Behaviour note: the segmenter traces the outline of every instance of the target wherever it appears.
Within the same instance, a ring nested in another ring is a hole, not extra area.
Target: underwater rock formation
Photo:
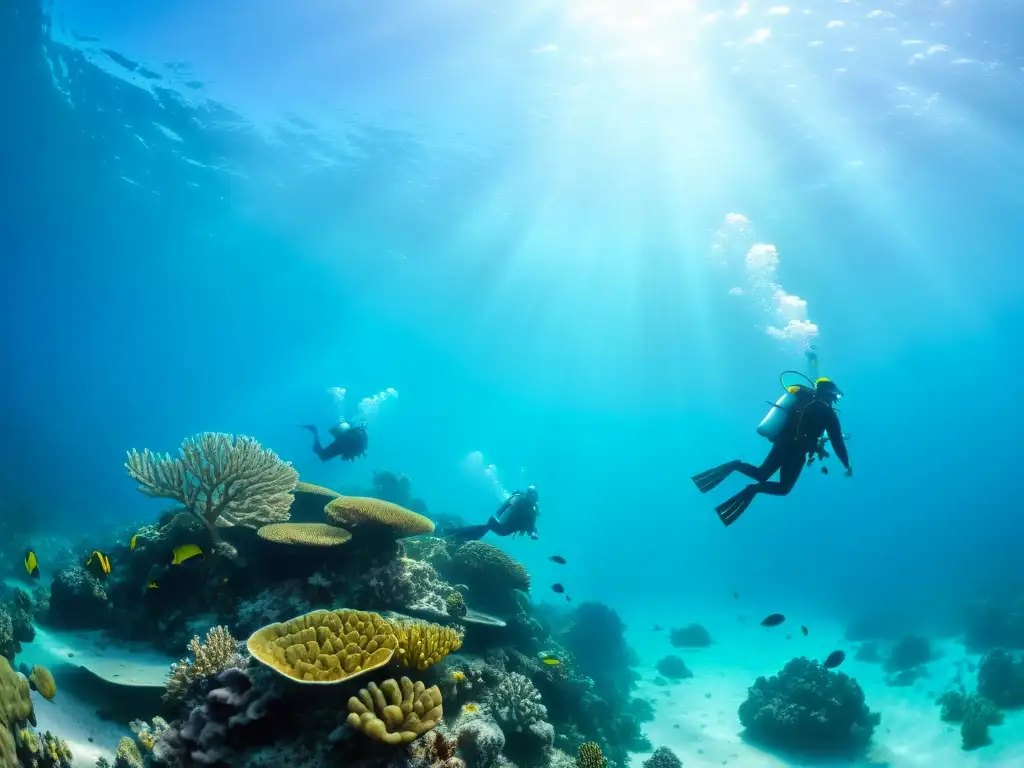
[[[666,747],[659,747],[643,764],[643,768],[682,768],[683,764],[676,754],[670,749]]]
[[[978,694],[967,694],[962,689],[947,691],[937,700],[941,707],[940,717],[944,722],[961,723],[962,746],[964,750],[973,750],[992,743],[988,731],[989,727],[1003,723],[1003,715],[992,702]]]
[[[969,653],[984,653],[997,648],[1014,649],[1024,649],[1024,605],[1019,601],[1010,601],[1008,604],[991,601],[969,606],[965,611],[964,644]]]
[[[682,658],[674,655],[668,655],[659,660],[657,664],[657,671],[666,678],[673,680],[678,680],[687,679],[693,677],[693,673],[686,665]]]
[[[463,544],[456,550],[442,572],[449,582],[471,585],[467,600],[473,607],[505,617],[516,614],[519,608],[514,594],[518,591],[528,592],[531,585],[530,576],[523,566],[498,547],[482,541],[471,541]]]
[[[490,768],[495,765],[504,751],[506,740],[503,732],[496,722],[488,717],[477,716],[469,719],[464,718],[453,729],[457,735],[457,745],[470,768]]]
[[[65,568],[55,574],[51,587],[48,616],[48,622],[55,627],[70,629],[93,629],[108,626],[110,607],[106,591],[98,579],[78,565]]]
[[[672,629],[670,633],[670,643],[673,647],[680,648],[697,648],[708,647],[712,645],[713,641],[708,630],[701,625],[694,623],[685,627]]]
[[[810,659],[800,657],[792,660],[775,676],[758,678],[749,690],[748,698],[739,706],[739,717],[748,737],[766,745],[793,751],[810,750],[840,751],[861,750],[868,744],[875,728],[880,723],[880,715],[870,711],[865,703],[863,691],[854,679],[841,672],[830,671]]]
[[[978,666],[977,681],[977,690],[979,694],[992,702],[1001,709],[1015,709],[1024,707],[1024,659],[1013,653],[1000,649],[995,649],[982,658]]]
[[[893,673],[907,671],[926,664],[932,660],[932,654],[930,642],[927,638],[913,635],[906,635],[894,644],[883,665],[883,669],[889,673]]]

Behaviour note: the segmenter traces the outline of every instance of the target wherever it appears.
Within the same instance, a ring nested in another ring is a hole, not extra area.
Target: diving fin
[[[715,488],[729,476],[734,471],[738,462],[729,462],[696,475],[691,478],[700,492],[706,493]]]
[[[723,524],[727,527],[737,520],[748,508],[756,495],[753,486],[748,486],[738,493],[726,501],[716,507],[716,512]]]

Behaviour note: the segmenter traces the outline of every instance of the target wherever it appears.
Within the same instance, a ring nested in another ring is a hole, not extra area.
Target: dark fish
[[[786,634],[785,638],[786,640],[790,640],[792,639],[792,635],[790,634]]]
[[[801,626],[801,631],[804,636],[808,636],[809,631],[808,630],[806,626],[802,625]]]
[[[559,594],[564,594],[565,590],[563,585],[559,583],[555,583],[557,584],[552,585],[552,590]]]
[[[85,569],[98,579],[104,580],[111,574],[111,565],[108,557],[99,551],[93,551],[85,564]]]
[[[549,556],[549,560],[555,563],[564,565],[567,561],[564,557],[557,555]]]
[[[846,656],[844,651],[840,650],[836,650],[829,654],[829,655],[823,663],[824,668],[828,669],[832,669],[836,668],[842,664]]]
[[[762,620],[761,625],[767,627],[774,627],[782,624],[785,620],[785,616],[779,613],[772,613]]]
[[[734,599],[738,600],[740,596],[738,591],[734,590],[732,593]]]
[[[828,468],[822,465],[821,469],[821,473],[824,475],[828,475],[829,473]]]
[[[24,566],[31,578],[38,579],[41,577],[40,576],[37,559],[35,553],[31,550],[26,550],[24,557]]]

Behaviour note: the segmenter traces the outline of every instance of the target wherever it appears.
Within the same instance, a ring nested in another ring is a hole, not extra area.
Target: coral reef
[[[673,647],[680,648],[695,648],[708,647],[714,643],[708,630],[701,625],[694,623],[685,627],[672,629],[670,633],[670,643]]]
[[[974,653],[984,653],[997,648],[1012,649],[1024,649],[1024,600],[1017,598],[1009,601],[989,601],[969,606],[966,611],[963,640],[967,651]]]
[[[927,638],[913,635],[906,635],[894,644],[888,656],[884,661],[883,668],[887,673],[893,673],[907,671],[928,663],[932,658],[931,645]]]
[[[831,671],[809,659],[801,657],[789,661],[778,675],[769,678],[759,677],[749,691],[748,699],[739,706],[739,718],[749,738],[768,745],[794,751],[809,750],[837,751],[859,750],[867,745],[881,717],[876,713],[871,713],[864,701],[863,691],[855,680],[840,672]]]
[[[138,490],[147,496],[171,499],[181,504],[187,512],[197,517],[206,527],[215,542],[221,538],[216,526],[253,526],[288,520],[298,475],[291,465],[250,437],[207,432],[184,440],[179,448],[179,457],[161,456],[146,449],[141,453],[136,450],[129,451],[125,465],[130,477],[138,483]]]
[[[667,655],[658,661],[657,666],[657,671],[666,678],[673,680],[679,680],[694,677],[692,672],[681,658],[675,655]]]
[[[670,749],[666,747],[659,747],[643,764],[643,768],[682,768],[683,764],[676,754]]]
[[[488,702],[497,722],[507,737],[510,732],[520,732],[539,722],[546,720],[547,710],[541,701],[541,695],[529,678],[519,673],[510,673],[491,693]]]
[[[55,574],[51,586],[48,616],[49,623],[57,627],[69,629],[80,629],[101,628],[107,624],[110,610],[110,606],[105,588],[96,577],[86,571],[80,566],[75,565],[62,569]]]
[[[979,663],[977,677],[977,690],[980,695],[992,702],[1001,709],[1015,709],[1024,707],[1024,660],[1012,653],[1001,649],[997,649],[985,655]]]
[[[453,554],[450,562],[443,571],[451,582],[472,585],[469,595],[469,602],[475,607],[504,616],[517,613],[518,607],[514,592],[519,591],[529,591],[531,585],[530,576],[524,567],[498,547],[485,542],[470,541],[459,547]]]
[[[1003,723],[1003,715],[992,702],[978,694],[967,694],[961,689],[945,691],[938,701],[941,707],[941,718],[944,722],[961,723],[962,746],[964,750],[973,750],[992,743],[988,731],[989,727]]]
[[[392,745],[411,742],[434,727],[443,715],[441,694],[436,686],[427,689],[422,682],[413,683],[408,677],[402,677],[399,682],[393,679],[384,680],[379,687],[372,681],[348,702],[348,724],[375,740]]]
[[[114,756],[114,768],[143,768],[144,762],[141,752],[137,744],[131,737],[125,736],[120,740]]]
[[[599,746],[591,741],[580,745],[577,752],[576,764],[578,768],[605,768],[605,759]]]
[[[214,676],[224,670],[233,667],[245,667],[246,661],[238,654],[238,643],[225,626],[215,626],[208,631],[204,641],[200,642],[199,636],[194,636],[188,646],[192,653],[193,658],[185,658],[172,666],[165,694],[166,699],[181,699],[198,680]]]
[[[31,728],[37,724],[31,697],[29,681],[21,674],[15,671],[5,657],[0,656],[0,768],[71,768],[72,754],[65,742],[47,730],[41,737]]]
[[[346,543],[351,540],[352,534],[343,528],[325,523],[295,522],[267,524],[258,529],[258,534],[262,539],[275,543],[287,545],[326,547],[335,547]]]
[[[434,529],[434,523],[424,516],[393,503],[367,497],[340,496],[326,505],[325,514],[330,522],[348,529],[359,535],[375,535],[390,538],[401,538],[432,533]]]

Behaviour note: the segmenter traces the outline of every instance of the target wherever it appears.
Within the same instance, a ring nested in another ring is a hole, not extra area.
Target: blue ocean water
[[[132,447],[174,452],[183,437],[207,430],[251,435],[295,465],[303,479],[333,487],[369,485],[373,470],[404,472],[432,511],[484,521],[507,492],[534,484],[541,494],[539,540],[499,541],[534,574],[534,601],[560,601],[547,587],[561,581],[574,601],[600,600],[620,612],[641,655],[660,653],[650,626],[704,622],[719,636],[741,632],[732,654],[760,654],[763,637],[735,624],[776,611],[839,627],[870,614],[901,614],[923,633],[956,629],[965,605],[1021,588],[1018,480],[1023,386],[1018,371],[1024,287],[1019,257],[1022,90],[1021,9],[1013,2],[860,3],[532,2],[501,5],[432,0],[412,4],[154,3],[6,0],[1,11],[0,148],[7,195],[0,212],[4,248],[2,447],[2,499],[41,530],[86,533],[149,518],[155,508],[124,475],[124,454]],[[778,373],[804,367],[809,344],[846,395],[840,406],[855,475],[807,470],[788,498],[760,498],[735,526],[723,528],[712,508],[741,486],[737,479],[702,497],[689,476],[735,457],[759,463],[769,446],[754,430],[779,392]],[[317,461],[301,423],[327,425],[361,413],[369,419],[370,452],[355,464]]]

